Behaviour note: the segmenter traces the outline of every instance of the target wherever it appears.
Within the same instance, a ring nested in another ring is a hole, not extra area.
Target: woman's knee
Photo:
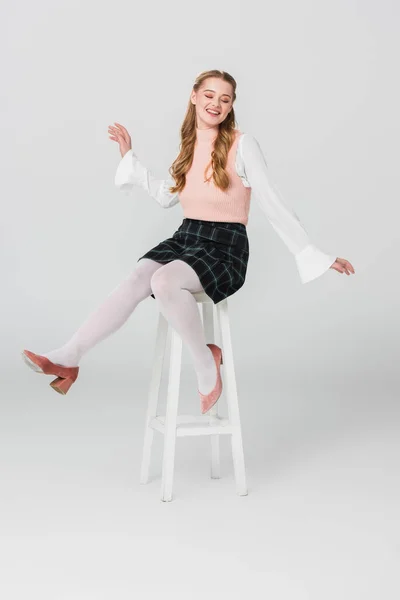
[[[194,269],[190,265],[183,261],[179,260],[174,260],[164,265],[152,275],[150,283],[152,291],[155,295],[167,297],[173,294],[178,290],[185,289],[192,292],[195,292],[203,290],[200,280]]]
[[[125,279],[125,283],[131,291],[134,296],[138,294],[144,298],[151,294],[151,287],[150,282],[154,271],[150,271],[146,269],[136,267],[131,273],[129,273]]]
[[[171,293],[172,289],[180,285],[175,278],[171,276],[170,269],[165,269],[169,265],[164,265],[164,267],[159,269],[151,276],[150,283],[150,287],[152,292],[156,296],[162,296],[164,297],[170,293]]]

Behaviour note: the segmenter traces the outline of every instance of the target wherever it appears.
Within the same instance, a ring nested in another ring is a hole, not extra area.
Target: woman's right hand
[[[131,143],[131,139],[129,134],[125,127],[124,127],[118,123],[114,123],[115,127],[110,125],[108,129],[110,139],[118,142],[120,151],[122,159],[127,152],[132,148]]]

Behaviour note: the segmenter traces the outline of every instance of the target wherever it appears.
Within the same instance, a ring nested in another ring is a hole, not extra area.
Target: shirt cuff
[[[301,281],[304,284],[320,276],[328,270],[336,260],[335,256],[326,254],[320,250],[313,244],[310,244],[295,256],[297,266]]]
[[[117,169],[115,175],[115,186],[124,188],[124,184],[131,184],[127,186],[130,187],[135,183],[132,163],[132,159],[134,155],[132,149],[127,151],[118,164]]]

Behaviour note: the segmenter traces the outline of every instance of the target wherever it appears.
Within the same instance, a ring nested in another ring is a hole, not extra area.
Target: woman
[[[244,284],[249,255],[249,245],[246,229],[252,191],[275,230],[295,257],[301,281],[305,283],[321,275],[330,268],[348,275],[356,272],[347,260],[326,254],[311,243],[296,214],[287,206],[269,181],[266,162],[256,138],[236,129],[233,105],[236,98],[236,82],[228,73],[216,70],[202,72],[196,79],[181,130],[180,152],[170,169],[170,177],[164,180],[156,179],[132,151],[130,136],[126,128],[117,123],[109,128],[109,139],[118,142],[121,156],[114,182],[124,193],[131,193],[136,185],[143,187],[164,209],[181,202],[184,214],[182,223],[172,236],[162,241],[139,258],[135,268],[109,295],[104,302],[82,325],[64,346],[41,355],[25,350],[21,355],[34,371],[58,376],[50,385],[59,393],[65,394],[78,376],[80,359],[88,350],[122,326],[140,302],[149,296],[157,300],[159,309],[189,348],[196,372],[202,413],[207,412],[219,398],[222,390],[220,367],[222,360],[222,349],[214,344],[206,344],[201,319],[193,292],[204,291],[216,303],[233,294]]]

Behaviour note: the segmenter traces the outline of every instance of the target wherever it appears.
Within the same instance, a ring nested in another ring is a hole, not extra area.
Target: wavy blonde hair
[[[179,154],[171,166],[169,170],[170,175],[175,179],[176,185],[169,188],[171,193],[179,192],[184,189],[186,182],[186,174],[189,170],[192,164],[196,139],[196,108],[189,98],[188,107],[181,128],[181,137],[180,150]],[[212,177],[216,186],[223,190],[227,189],[229,185],[229,178],[228,174],[225,170],[229,151],[235,138],[235,129],[236,123],[234,109],[232,108],[225,119],[219,126],[219,130],[214,142],[214,148],[211,154],[211,166],[213,171],[208,181]],[[221,79],[231,84],[233,89],[233,93],[232,104],[236,98],[236,81],[230,74],[224,71],[216,70],[209,70],[201,73],[197,76],[193,87],[193,91],[197,92],[202,86],[205,80],[212,77]],[[206,180],[206,175],[209,165],[207,165],[204,175]]]

